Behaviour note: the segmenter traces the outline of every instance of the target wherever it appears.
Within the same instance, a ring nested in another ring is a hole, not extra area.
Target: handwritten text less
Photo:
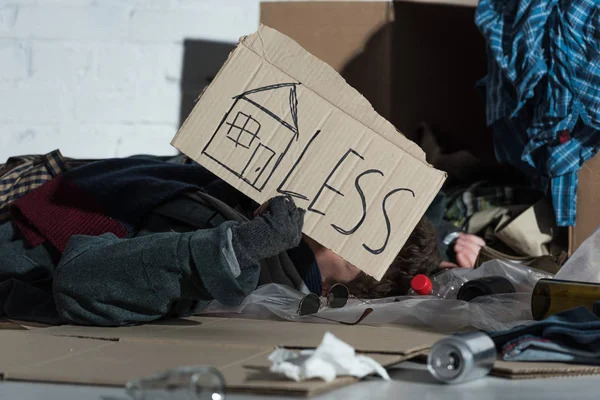
[[[367,200],[364,192],[361,187],[361,180],[369,176],[377,176],[384,177],[384,173],[380,170],[376,169],[367,169],[357,175],[354,182],[354,187],[361,199],[362,213],[358,221],[354,226],[345,228],[332,224],[331,225],[337,232],[343,235],[351,235],[357,231],[366,219],[367,213]],[[333,168],[312,199],[307,211],[323,215],[327,215],[322,211],[314,208],[315,204],[326,189],[331,191],[341,196],[345,196],[340,190],[330,185],[329,182],[334,173],[347,161],[349,157],[357,157],[362,160],[365,160],[363,156],[353,149],[349,148],[346,152],[338,161]],[[382,201],[381,208],[385,222],[386,228],[385,239],[380,247],[374,248],[366,244],[361,245],[369,252],[376,255],[382,253],[387,246],[391,232],[391,225],[386,206],[388,199],[396,193],[404,192],[408,193],[414,197],[415,194],[413,190],[406,188],[394,188],[385,194]],[[307,195],[285,189],[286,183],[300,162],[305,156],[314,140],[322,132],[319,130],[313,135],[292,167],[279,186],[277,191],[282,194],[310,201],[310,199]]]

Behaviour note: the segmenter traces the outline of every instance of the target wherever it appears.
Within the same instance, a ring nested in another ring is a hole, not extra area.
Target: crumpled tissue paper
[[[281,374],[296,381],[320,378],[327,382],[331,382],[338,376],[353,376],[359,378],[375,373],[386,380],[390,380],[388,373],[379,363],[369,357],[357,355],[354,348],[339,339],[329,332],[324,335],[322,343],[314,350],[295,351],[279,348],[269,355],[268,359],[272,362],[270,372]]]

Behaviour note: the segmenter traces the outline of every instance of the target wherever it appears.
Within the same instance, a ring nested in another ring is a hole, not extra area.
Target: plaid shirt
[[[593,0],[479,0],[475,21],[486,40],[488,51],[488,73],[482,82],[485,90],[487,123],[493,127],[496,156],[502,162],[514,165],[526,172],[536,185],[551,193],[558,226],[570,226],[575,224],[578,171],[584,162],[595,155],[600,145],[600,2]]]
[[[68,169],[67,163],[58,149],[45,155],[32,155],[13,157],[9,158],[6,164],[0,166],[0,223],[10,220],[9,205],[13,202],[44,183],[52,179],[62,172]]]

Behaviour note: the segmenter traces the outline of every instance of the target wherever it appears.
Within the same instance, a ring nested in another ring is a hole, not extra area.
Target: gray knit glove
[[[232,236],[233,248],[239,264],[242,268],[257,264],[260,260],[277,255],[299,245],[302,235],[303,222],[305,210],[296,207],[291,197],[277,196],[269,200],[267,212],[257,217],[252,220],[238,225],[232,228]]]

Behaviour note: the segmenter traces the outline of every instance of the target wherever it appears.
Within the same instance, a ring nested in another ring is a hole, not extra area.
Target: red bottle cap
[[[426,275],[422,274],[417,274],[419,275],[414,276],[411,282],[411,287],[417,294],[422,295],[428,295],[432,292],[433,286],[431,280]]]

